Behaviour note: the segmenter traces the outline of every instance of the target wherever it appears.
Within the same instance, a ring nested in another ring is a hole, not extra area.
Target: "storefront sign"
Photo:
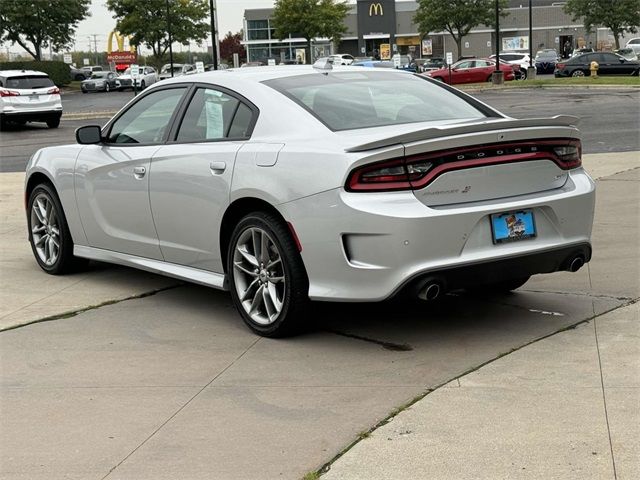
[[[430,39],[426,39],[422,40],[422,54],[423,56],[428,55],[432,55],[433,50],[432,49],[432,40]]]
[[[391,49],[390,44],[380,44],[380,58],[383,60],[387,60],[391,59]]]
[[[369,11],[369,16],[380,16],[384,15],[383,5],[379,2],[373,2],[370,4]]]
[[[136,60],[136,53],[128,52],[124,52],[118,51],[116,52],[108,53],[107,58],[108,62],[111,62],[119,64],[133,64]]]
[[[64,63],[69,64],[73,63],[72,62],[72,55],[67,53],[66,53],[64,54],[63,55],[63,59]]]
[[[502,51],[529,50],[529,36],[517,36],[515,37],[502,37]]]

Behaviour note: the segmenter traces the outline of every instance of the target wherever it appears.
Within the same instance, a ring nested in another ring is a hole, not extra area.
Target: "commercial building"
[[[347,32],[337,46],[332,45],[329,39],[323,38],[312,39],[313,58],[334,53],[346,53],[356,56],[386,57],[395,53],[408,54],[415,58],[426,56],[444,56],[445,52],[452,52],[454,58],[461,56],[489,56],[495,49],[493,28],[481,25],[473,29],[463,40],[462,51],[458,53],[453,37],[447,32],[429,32],[423,38],[413,20],[417,7],[417,1],[371,0],[358,0],[351,8],[345,20]],[[562,8],[566,2],[554,0],[533,0],[533,46],[535,51],[541,48],[553,48],[562,53],[567,43],[572,48],[590,46],[610,49],[613,41],[606,31],[588,34],[582,24],[573,20]],[[245,9],[243,45],[247,48],[248,61],[301,61],[308,64],[305,51],[307,40],[293,34],[282,41],[275,38],[271,17],[272,9]],[[529,50],[529,0],[509,0],[506,18],[502,18],[500,24],[502,50]]]

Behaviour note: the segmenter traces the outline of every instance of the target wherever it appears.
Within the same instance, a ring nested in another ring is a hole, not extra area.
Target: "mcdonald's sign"
[[[384,14],[383,7],[381,3],[379,2],[373,2],[370,4],[369,11],[369,16],[383,16]]]
[[[135,47],[130,45],[131,37],[122,35],[115,31],[111,31],[108,37],[107,44],[107,61],[122,65],[132,64],[136,62],[137,58]],[[125,51],[124,44],[125,39],[127,39],[129,44],[129,52]],[[113,40],[115,36],[117,46],[117,50],[113,52]]]

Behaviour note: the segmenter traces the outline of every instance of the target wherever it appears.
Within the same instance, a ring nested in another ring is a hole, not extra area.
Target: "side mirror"
[[[75,133],[77,143],[83,145],[98,144],[102,142],[101,127],[96,125],[91,125],[78,128]]]

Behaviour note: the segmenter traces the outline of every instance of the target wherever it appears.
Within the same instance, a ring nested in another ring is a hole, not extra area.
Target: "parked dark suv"
[[[580,77],[590,75],[590,64],[594,61],[599,64],[598,75],[637,75],[640,68],[640,63],[637,61],[630,61],[619,55],[608,52],[595,52],[577,56],[567,61],[558,63],[554,72],[555,77]]]

